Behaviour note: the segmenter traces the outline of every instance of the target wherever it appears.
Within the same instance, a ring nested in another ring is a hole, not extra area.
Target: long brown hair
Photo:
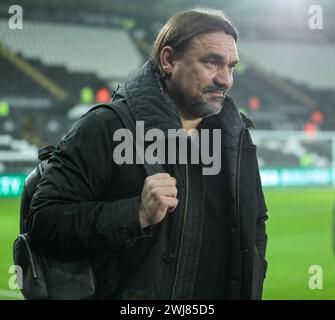
[[[227,34],[230,35],[237,41],[237,30],[221,10],[218,10],[206,8],[198,8],[182,12],[170,18],[160,31],[153,45],[151,55],[151,59],[157,71],[162,72],[160,66],[160,51],[166,46],[171,46],[176,56],[181,54],[184,52],[192,38],[197,35],[205,33],[223,31]]]

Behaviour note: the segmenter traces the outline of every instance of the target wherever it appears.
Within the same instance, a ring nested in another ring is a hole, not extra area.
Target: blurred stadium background
[[[10,289],[12,281],[12,244],[18,232],[19,203],[24,178],[37,165],[37,148],[58,142],[76,120],[95,103],[110,100],[113,90],[148,57],[153,39],[164,22],[178,11],[200,5],[221,9],[234,21],[240,32],[238,47],[241,61],[235,71],[235,84],[231,94],[240,109],[252,119],[256,126],[252,133],[258,148],[258,156],[269,213],[268,230],[269,241],[267,255],[269,266],[264,289],[264,299],[335,299],[334,223],[333,218],[335,175],[335,44],[335,2],[316,0],[209,0],[205,1],[183,0],[95,0],[25,0],[0,3],[0,240],[0,299],[21,299],[19,291]],[[8,27],[9,7],[15,3],[23,8],[23,29],[13,30]],[[317,4],[323,9],[323,30],[309,29],[310,7]],[[312,274],[308,269],[313,265],[320,265],[323,271],[322,289],[311,290],[308,285]]]

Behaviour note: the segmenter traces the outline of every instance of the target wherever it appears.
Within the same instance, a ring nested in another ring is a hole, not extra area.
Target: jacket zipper
[[[25,246],[27,250],[30,262],[32,269],[33,279],[37,279],[38,278],[35,265],[32,254],[27,238],[26,239],[25,235],[22,234],[18,236],[22,239],[23,239]]]
[[[176,287],[179,273],[179,269],[180,265],[181,255],[183,247],[183,241],[185,229],[185,225],[187,214],[188,205],[189,183],[188,164],[186,164],[186,187],[185,206],[183,223],[179,254],[178,253],[178,258],[176,274],[172,292],[172,300],[174,300],[175,296]],[[242,144],[243,136],[246,131],[249,127],[244,127],[241,133],[239,145],[239,150],[237,168],[237,185],[236,183],[237,191],[236,189],[237,195],[237,207],[238,225],[240,229],[239,201],[239,192],[240,172],[241,154],[242,148]]]
[[[188,205],[189,187],[189,180],[188,165],[186,162],[186,189],[185,202],[184,217],[183,222],[181,239],[180,244],[180,248],[178,256],[177,265],[176,275],[173,287],[172,294],[172,300],[174,300],[175,296],[176,287],[179,273],[179,270],[181,257],[183,246],[183,242],[185,230],[185,226],[187,214]]]

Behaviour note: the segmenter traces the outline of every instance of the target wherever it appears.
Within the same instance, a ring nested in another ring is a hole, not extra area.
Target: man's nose
[[[233,79],[228,67],[225,67],[217,71],[215,78],[214,79],[215,84],[222,86],[223,86],[226,88],[230,88],[232,85]]]

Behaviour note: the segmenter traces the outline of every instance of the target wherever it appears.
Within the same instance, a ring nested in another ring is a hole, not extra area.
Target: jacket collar
[[[169,129],[177,129],[181,128],[181,122],[174,102],[164,90],[160,82],[158,74],[153,69],[152,61],[148,60],[138,71],[129,77],[116,93],[115,98],[121,97],[125,99],[136,121],[144,121],[145,125],[145,131],[155,128],[160,129],[165,132]]]

